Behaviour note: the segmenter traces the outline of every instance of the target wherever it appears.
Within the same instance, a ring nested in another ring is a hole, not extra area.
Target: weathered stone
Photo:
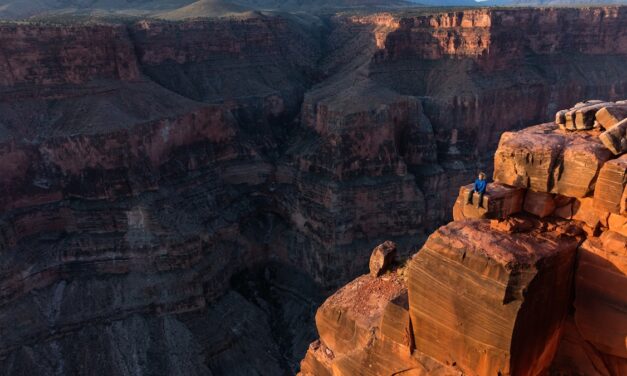
[[[490,228],[493,230],[511,233],[523,232],[527,232],[534,228],[536,224],[528,218],[522,217],[509,217],[502,220],[491,220],[490,224]]]
[[[502,219],[521,211],[524,194],[524,190],[495,183],[488,183],[484,196],[482,207],[477,207],[479,194],[475,193],[473,196],[473,203],[468,205],[467,201],[469,193],[473,188],[472,184],[461,187],[453,211],[453,216],[455,220],[486,218],[491,219]]]
[[[577,106],[565,113],[565,128],[569,130],[585,130],[592,129],[594,126],[596,112],[606,106],[611,106],[613,103],[609,103],[597,101],[587,101],[585,104]]]
[[[596,208],[613,213],[624,213],[627,206],[625,202],[627,198],[624,191],[627,184],[627,154],[617,159],[609,161],[603,165],[598,178],[594,195],[594,203]]]
[[[303,376],[332,376],[331,365],[333,358],[332,351],[325,346],[320,340],[316,340],[310,345],[304,358],[300,364],[300,374]]]
[[[550,192],[572,197],[584,197],[590,194],[594,189],[599,169],[612,156],[599,140],[585,132],[570,133],[558,130],[551,124],[544,124],[538,126],[527,128],[521,131],[504,133],[495,156],[495,165],[494,178],[496,182],[523,188],[529,188],[538,192]]]
[[[301,364],[301,376],[351,376],[355,375],[372,376],[401,374],[414,375],[461,376],[459,371],[414,350],[413,333],[409,316],[407,292],[401,273],[397,271],[378,278],[367,275],[358,278],[342,288],[328,299],[318,310],[316,321],[321,340],[313,342]]]
[[[627,105],[615,105],[602,108],[596,113],[595,117],[597,122],[604,128],[608,130],[627,117]]]
[[[397,253],[397,246],[394,242],[390,241],[386,241],[375,248],[372,253],[370,259],[369,263],[370,275],[374,277],[378,277],[387,271],[392,264],[396,261]]]
[[[572,219],[574,212],[574,203],[576,199],[574,198],[561,195],[555,195],[555,202],[556,208],[553,214],[558,217],[565,219]]]
[[[558,170],[559,172],[556,181],[556,186],[553,191],[565,196],[574,197],[586,197],[594,191],[595,186],[598,173],[604,163],[611,158],[611,154],[603,145],[594,138],[581,138],[577,137],[570,140],[565,147],[563,153],[562,162]]]
[[[382,316],[380,326],[381,335],[385,338],[398,344],[404,346],[407,350],[407,354],[410,355],[414,348],[413,334],[410,321],[408,299],[407,294],[403,294],[388,303]]]
[[[372,328],[378,326],[388,303],[406,292],[406,288],[403,282],[396,274],[392,273],[388,278],[381,277],[377,278],[367,275],[358,278],[335,293],[319,308],[316,314],[316,324],[321,341],[332,350],[336,357],[345,355],[352,351],[366,346],[373,338]]]
[[[512,234],[490,231],[489,221],[477,221],[454,222],[436,231],[410,262],[408,285],[410,312],[417,349],[443,363],[454,364],[472,375],[535,375],[548,366],[557,347],[561,324],[568,309],[575,251],[579,242],[578,238],[535,230],[529,233]]]
[[[575,322],[584,339],[592,344],[602,353],[627,360],[627,238],[611,231],[604,234],[601,239],[588,239],[580,248],[578,265],[576,274],[575,307]]]
[[[611,128],[607,130],[599,136],[600,139],[603,143],[612,153],[616,155],[620,155],[627,152],[627,119],[624,119],[615,125]]]
[[[565,127],[566,119],[565,117],[566,113],[570,110],[561,110],[557,112],[555,118],[555,124],[559,126],[562,129],[566,128]]]
[[[565,135],[553,132],[557,129],[551,124],[545,124],[528,128],[519,132],[506,132],[502,136],[494,158],[494,180],[499,183],[522,188],[528,188],[541,192],[550,192],[554,183],[554,172],[558,166],[566,141]]]
[[[553,194],[542,192],[536,192],[532,190],[527,190],[525,196],[523,208],[526,212],[533,214],[541,218],[551,215],[554,211],[556,207]]]
[[[627,237],[627,217],[623,215],[615,214],[609,214],[608,222],[608,226],[609,230],[613,231]]]
[[[575,200],[573,203],[573,214],[571,219],[583,222],[592,229],[596,229],[600,226],[606,226],[609,213],[597,207],[593,198],[588,197]]]

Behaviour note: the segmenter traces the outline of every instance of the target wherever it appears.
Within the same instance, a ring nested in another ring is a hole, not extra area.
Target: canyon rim
[[[398,375],[627,375],[627,285],[625,281],[625,128],[627,88],[627,6],[621,4],[548,7],[481,7],[429,8],[403,2],[365,1],[321,2],[305,6],[297,2],[121,1],[0,2],[0,133],[0,375]],[[491,177],[484,210],[466,205],[467,186],[481,170]]]

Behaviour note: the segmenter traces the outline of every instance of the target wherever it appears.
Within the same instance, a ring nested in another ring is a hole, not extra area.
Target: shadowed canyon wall
[[[481,169],[492,170],[491,156],[503,131],[527,126],[584,97],[614,99],[627,96],[627,31],[619,26],[627,21],[627,7],[575,9],[472,10],[430,15],[310,16],[286,14],[173,22],[148,20],[113,25],[104,23],[67,25],[15,23],[0,24],[0,296],[0,373],[19,375],[80,374],[257,374],[270,375],[293,374],[314,335],[313,316],[323,297],[364,270],[373,246],[388,238],[397,242],[402,256],[419,249],[430,232],[449,219],[457,189]]]

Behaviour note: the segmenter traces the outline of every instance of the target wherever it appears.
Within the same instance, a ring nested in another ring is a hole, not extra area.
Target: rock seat
[[[524,193],[525,190],[495,183],[489,183],[487,187],[484,195],[482,208],[478,208],[477,204],[479,196],[476,192],[473,196],[473,204],[467,204],[468,193],[473,189],[473,184],[466,185],[461,187],[453,211],[453,216],[455,220],[471,219],[501,219],[506,218],[512,214],[519,212],[522,208]]]

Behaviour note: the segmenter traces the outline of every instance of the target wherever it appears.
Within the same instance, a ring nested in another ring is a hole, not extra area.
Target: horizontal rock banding
[[[417,349],[436,359],[457,365],[474,374],[535,375],[533,366],[541,368],[547,365],[529,363],[530,359],[553,358],[548,352],[555,351],[559,335],[559,329],[568,305],[572,265],[578,241],[573,238],[558,239],[551,234],[508,235],[490,232],[486,222],[455,222],[433,234],[410,264],[408,285],[411,317]],[[528,330],[543,327],[542,335],[532,335]],[[544,285],[551,280],[552,285]]]
[[[587,108],[599,104],[608,109],[610,104],[588,102],[579,106],[570,120],[574,129],[560,129],[554,124],[545,124],[503,135],[495,157],[495,182],[489,184],[480,209],[477,195],[473,196],[473,204],[466,202],[473,185],[461,186],[454,210],[455,221],[435,231],[420,251],[410,259],[406,270],[408,310],[389,302],[380,325],[369,323],[373,332],[379,331],[404,344],[401,348],[425,364],[445,365],[425,374],[460,373],[471,375],[511,375],[580,374],[619,376],[627,372],[627,303],[627,250],[626,173],[625,156],[616,157],[600,142],[598,125],[589,126],[599,107]],[[378,347],[375,341],[333,365],[329,375],[368,374],[374,368],[380,375],[393,369],[387,366],[391,358],[410,366],[411,362],[397,355],[398,351],[387,347]],[[409,328],[412,335],[408,339],[401,334]],[[399,321],[395,325],[385,318],[395,317]],[[577,115],[586,120],[577,124]]]

